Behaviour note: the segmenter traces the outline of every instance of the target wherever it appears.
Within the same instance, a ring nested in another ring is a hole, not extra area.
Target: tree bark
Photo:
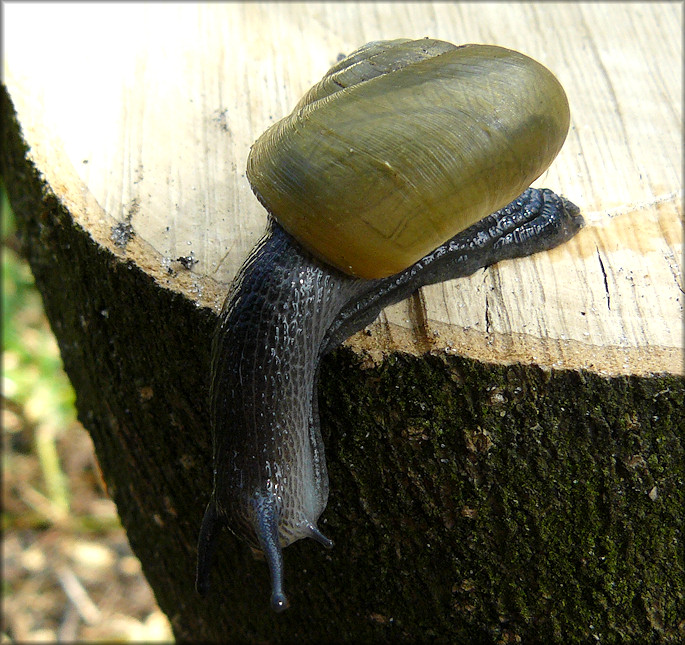
[[[21,55],[25,46],[10,39],[2,95],[2,175],[20,226],[22,240],[77,396],[78,416],[92,435],[102,471],[134,550],[179,640],[254,641],[627,642],[676,642],[685,636],[683,525],[685,462],[683,408],[680,131],[678,57],[682,9],[679,5],[475,7],[425,4],[420,6],[351,5],[201,6],[159,10],[119,10],[139,43],[96,77],[84,70],[94,57],[56,77],[71,42],[35,67]],[[403,36],[415,30],[454,42],[491,41],[526,52],[552,68],[570,95],[574,125],[563,152],[543,183],[582,205],[588,225],[573,241],[549,253],[497,265],[466,279],[432,287],[383,313],[380,319],[323,362],[319,406],[332,491],[320,528],[337,542],[331,553],[306,540],[285,549],[286,584],[292,607],[281,616],[270,613],[267,567],[227,531],[222,537],[210,596],[204,601],[193,590],[197,534],[211,487],[211,449],[207,404],[210,339],[226,286],[264,228],[264,214],[251,196],[242,171],[249,144],[271,122],[287,111],[338,55],[374,38]],[[91,54],[107,51],[92,20],[87,43]],[[486,31],[497,19],[506,21],[512,42]],[[85,108],[101,104],[96,125],[83,121]],[[15,8],[15,36],[27,17]]]

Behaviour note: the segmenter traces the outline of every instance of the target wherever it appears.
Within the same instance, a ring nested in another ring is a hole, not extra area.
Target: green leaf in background
[[[16,229],[13,214],[4,188],[2,192],[2,321],[3,377],[2,390],[6,405],[19,412],[25,423],[33,429],[35,448],[38,455],[45,485],[45,493],[58,517],[66,515],[69,510],[69,492],[66,485],[66,479],[60,467],[56,444],[65,428],[75,421],[74,392],[63,370],[58,347],[44,314],[41,300],[28,265],[17,253]]]
[[[27,262],[20,255],[15,222],[4,188],[0,183],[2,259],[3,439],[3,618],[2,642],[58,641],[66,625],[72,625],[72,641],[87,642],[98,640],[109,642],[169,642],[173,639],[169,623],[157,606],[137,560],[131,552],[112,503],[101,488],[89,438],[76,419],[73,388],[63,370],[59,350],[44,313],[42,301]],[[74,603],[65,596],[65,588],[79,584],[97,606],[95,623],[83,622],[73,628]]]

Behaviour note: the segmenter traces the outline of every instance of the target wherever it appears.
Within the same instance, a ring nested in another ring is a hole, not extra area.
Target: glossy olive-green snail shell
[[[513,200],[547,169],[564,143],[571,119],[564,89],[550,71],[527,56],[498,46],[474,45],[455,46],[440,40],[401,40],[370,43],[336,64],[303,98],[292,113],[268,129],[251,148],[246,171],[255,194],[277,221],[312,253],[346,273],[366,278],[387,277],[409,266],[449,238]]]

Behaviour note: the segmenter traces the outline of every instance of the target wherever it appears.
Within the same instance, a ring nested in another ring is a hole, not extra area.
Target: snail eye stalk
[[[289,604],[283,590],[283,558],[280,544],[278,527],[279,513],[276,502],[273,495],[268,494],[256,494],[251,503],[255,518],[255,528],[259,543],[267,561],[271,580],[271,606],[274,611],[281,612],[288,608]]]

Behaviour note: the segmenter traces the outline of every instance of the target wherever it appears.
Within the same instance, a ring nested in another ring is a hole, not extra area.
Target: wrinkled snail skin
[[[305,250],[274,221],[240,272],[225,303],[214,338],[211,395],[215,474],[213,494],[208,506],[200,535],[197,580],[198,592],[206,593],[217,534],[222,524],[265,553],[272,578],[272,606],[277,612],[288,607],[283,588],[282,547],[298,539],[309,536],[329,547],[333,544],[315,528],[328,498],[328,483],[317,406],[317,377],[320,358],[376,318],[381,309],[403,299],[421,286],[467,275],[503,259],[524,256],[556,246],[573,236],[583,223],[576,206],[548,190],[528,189],[514,202],[462,232],[406,270],[386,279],[368,280],[350,277],[323,263]]]
[[[552,248],[571,237],[583,223],[577,207],[550,191],[527,188],[548,167],[565,141],[570,119],[567,99],[558,81],[546,68],[517,52],[484,45],[455,46],[442,41],[401,39],[367,44],[334,66],[299,102],[292,114],[273,125],[252,147],[246,170],[254,193],[270,213],[268,229],[239,272],[227,296],[213,340],[210,397],[213,444],[214,486],[199,535],[196,587],[206,594],[219,530],[225,526],[265,554],[271,577],[271,605],[278,612],[289,606],[283,587],[283,546],[309,536],[330,549],[332,543],[316,526],[328,500],[328,478],[319,424],[317,382],[321,357],[375,319],[383,308],[405,298],[421,286],[467,275],[499,261]]]

